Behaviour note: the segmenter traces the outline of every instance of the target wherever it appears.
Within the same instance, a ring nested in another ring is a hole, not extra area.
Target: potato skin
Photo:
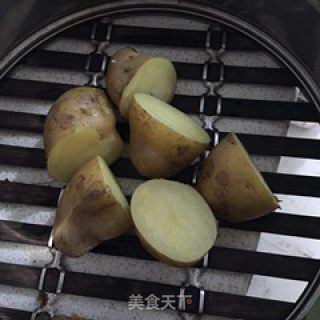
[[[45,150],[48,160],[48,169],[49,173],[54,179],[68,181],[70,177],[60,176],[55,170],[54,163],[51,163],[50,155],[53,150],[63,139],[71,136],[75,133],[87,130],[92,130],[97,133],[97,143],[102,140],[110,149],[115,150],[109,160],[105,158],[109,165],[116,160],[121,154],[123,147],[123,142],[115,127],[116,121],[114,112],[106,96],[102,90],[96,88],[84,87],[77,87],[66,92],[58,98],[50,110],[45,121],[44,132],[44,142]],[[62,164],[66,156],[63,152],[60,154],[55,154],[54,159]],[[74,157],[84,157],[83,165],[88,160],[85,156],[85,146],[80,155],[75,153]],[[79,168],[70,168],[70,172],[73,173]],[[99,154],[103,155],[102,149]],[[77,143],[81,144],[81,140]]]
[[[79,129],[92,128],[96,129],[102,139],[111,134],[115,134],[114,130],[116,122],[114,111],[111,107],[107,98],[102,90],[96,88],[86,87],[78,87],[67,91],[55,101],[46,118],[44,129],[44,143],[46,154],[49,155],[52,149],[61,139]]]
[[[197,188],[212,209],[214,214],[220,219],[236,223],[254,219],[267,214],[279,207],[277,199],[272,194],[263,184],[250,164],[246,156],[246,152],[235,134],[229,134],[212,150],[208,157],[204,162],[197,182]]]
[[[154,56],[146,56],[138,54],[136,50],[132,48],[124,48],[119,50],[112,56],[111,61],[108,66],[107,74],[105,78],[108,95],[116,106],[119,106],[121,98],[123,91],[129,83],[132,78],[140,67]]]
[[[200,143],[190,139],[173,130],[154,118],[148,113],[134,100],[129,111],[130,139],[130,158],[137,171],[148,178],[163,178],[170,177],[174,175],[185,168],[207,148],[208,144]]]
[[[75,174],[67,186],[62,196],[58,207],[53,231],[55,246],[65,254],[71,257],[78,257],[86,253],[101,242],[118,236],[128,231],[133,225],[130,213],[129,208],[123,208],[116,200],[109,188],[103,181],[98,160],[95,158],[90,161]]]

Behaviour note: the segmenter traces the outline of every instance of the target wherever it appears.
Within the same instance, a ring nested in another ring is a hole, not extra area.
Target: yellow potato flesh
[[[212,247],[217,237],[217,223],[211,210],[200,194],[190,186],[177,182],[159,179],[155,179],[147,182],[139,186],[133,194],[131,205],[132,217],[137,230],[148,250],[158,258],[175,266],[185,266],[190,265],[201,259]]]
[[[167,127],[177,132],[185,137],[190,139],[204,144],[208,144],[210,142],[210,138],[207,132],[202,128],[190,117],[177,109],[166,103],[148,94],[139,93],[134,96],[137,104],[138,104],[154,118],[161,122]]]
[[[48,157],[48,172],[55,180],[69,181],[78,168],[79,168],[95,156],[99,155],[105,159],[108,164],[112,164],[120,155],[122,151],[123,145],[122,141],[118,137],[111,134],[105,138],[101,140],[98,132],[94,129],[80,129],[82,130],[77,130],[73,133],[60,140],[51,151]]]
[[[129,108],[136,93],[147,93],[156,97],[165,102],[170,102],[174,95],[176,87],[177,78],[175,69],[172,63],[166,59],[157,57],[149,60],[142,65],[135,74],[127,86],[123,91],[120,102],[120,111],[123,116],[128,118]]]
[[[105,185],[109,187],[110,188],[113,195],[118,203],[124,208],[128,208],[128,203],[126,198],[121,190],[119,185],[116,180],[116,179],[111,171],[103,160],[99,157],[98,158],[100,169]]]

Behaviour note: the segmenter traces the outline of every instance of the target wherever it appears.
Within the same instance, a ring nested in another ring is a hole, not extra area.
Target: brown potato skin
[[[255,173],[248,163],[239,147],[240,142],[235,134],[228,134],[211,152],[208,157],[204,162],[200,172],[196,187],[208,203],[216,217],[220,219],[235,223],[251,220],[265,215],[279,207],[277,200],[272,194],[269,194],[256,177]]]
[[[156,259],[162,262],[178,268],[185,268],[193,265],[199,261],[203,258],[203,256],[197,260],[195,261],[187,262],[185,263],[173,260],[166,256],[162,254],[157,250],[150,245],[144,238],[140,232],[136,229],[137,234],[143,247],[148,251],[148,253]]]
[[[55,246],[66,255],[72,257],[78,257],[84,254],[96,246],[103,241],[116,237],[126,232],[131,228],[133,224],[129,210],[129,207],[125,209],[118,203],[110,191],[109,187],[104,184],[97,158],[90,161],[75,174],[67,186],[63,194],[57,209],[56,217],[53,231]]]
[[[44,127],[44,145],[47,156],[49,156],[50,152],[61,139],[71,134],[77,129],[89,129],[93,128],[96,129],[100,136],[101,140],[108,136],[115,135],[120,142],[122,142],[122,140],[115,128],[116,120],[114,112],[106,96],[102,90],[96,88],[86,87],[77,87],[66,92],[55,101],[47,116]]]
[[[164,178],[171,177],[185,168],[206,149],[208,145],[194,141],[169,128],[146,112],[134,99],[129,111],[130,139],[130,158],[133,164],[139,173],[150,178]]]
[[[146,56],[138,54],[136,50],[132,48],[124,48],[119,50],[112,56],[111,61],[108,66],[107,74],[105,78],[107,90],[109,96],[115,105],[119,107],[120,102],[123,91],[127,86],[137,71],[143,64],[155,56]]]

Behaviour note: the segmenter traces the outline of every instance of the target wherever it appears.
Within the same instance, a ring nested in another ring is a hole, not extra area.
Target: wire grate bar
[[[283,68],[260,68],[256,67],[254,68],[250,67],[234,66],[226,66],[225,68],[224,79],[226,83],[231,83],[250,84],[250,83],[267,85],[268,84],[272,85],[285,86],[298,86],[299,82],[297,78],[288,70]],[[214,68],[210,69],[209,67],[209,77],[214,78],[215,74]]]
[[[43,115],[34,114],[22,112],[13,112],[4,110],[0,110],[0,129],[6,129],[38,133],[42,133],[44,128],[45,116]]]
[[[40,276],[41,269],[28,266],[17,265],[4,263],[0,263],[0,283],[6,285],[14,286],[19,287],[35,289],[37,288],[38,280]]]
[[[299,83],[297,79],[285,68],[262,68],[256,67],[230,66],[226,65],[224,72],[224,79],[226,83],[257,84],[271,85],[288,86],[297,86]],[[70,70],[82,71],[86,63],[87,56],[82,54],[44,50],[38,50],[25,58],[22,63],[33,66],[47,68],[69,69]],[[174,62],[177,73],[179,79],[196,80],[202,80],[202,72],[203,66],[202,64],[192,63]],[[208,75],[207,79],[210,81],[218,81],[220,64],[218,63],[210,63],[208,66]],[[96,71],[100,71],[99,62],[96,62]]]
[[[259,298],[221,293],[207,291],[206,294],[204,308],[204,312],[213,315],[225,317],[236,318],[247,320],[257,320],[257,311],[259,314],[259,320],[281,320],[286,319],[286,317],[290,312],[294,306],[294,303],[282,302],[274,300],[267,300]]]
[[[213,248],[209,257],[208,266],[211,268],[233,272],[240,272],[266,276],[277,277],[305,281],[310,281],[314,278],[320,267],[320,261],[306,258],[295,257],[251,251],[216,247]]]
[[[221,116],[239,117],[256,119],[277,120],[286,120],[309,121],[317,122],[320,121],[320,114],[314,105],[309,103],[301,103],[277,101],[255,100],[225,98],[221,99],[222,109]],[[207,114],[212,116],[216,115],[216,110],[217,98],[212,96],[206,99],[205,104],[205,109]]]
[[[208,268],[232,272],[262,275],[287,279],[303,281],[311,281],[319,269],[319,260],[301,257],[283,256],[283,255],[219,247],[215,247],[209,252]],[[103,243],[91,251],[95,253],[146,260],[154,260],[154,258],[147,253],[141,245],[137,237],[128,236],[124,236]],[[40,276],[40,271],[34,268],[3,263],[0,263],[0,284],[13,284],[21,287],[36,288],[38,283],[38,276]],[[48,288],[47,292],[55,289],[56,285],[59,275],[55,269],[51,269],[53,274],[47,278],[51,280],[44,285]],[[201,267],[201,263],[197,263],[192,267]],[[39,225],[38,228],[47,230],[48,228]],[[29,244],[36,244],[29,241]]]
[[[317,260],[307,258],[286,256],[281,255],[236,249],[217,247],[210,250],[208,263],[208,267],[210,268],[233,272],[253,274],[276,277],[295,280],[308,281],[312,280],[319,268],[320,262]],[[154,260],[154,258],[148,254],[140,244],[139,240],[135,237],[120,237],[120,238],[105,242],[92,251],[96,253],[118,256],[124,256],[138,259],[149,260]],[[192,267],[200,267],[201,263],[197,263]]]
[[[12,182],[5,180],[0,182],[0,201],[4,202],[34,205],[44,206],[51,207],[56,207],[58,198],[60,193],[60,189],[46,186],[30,184]]]
[[[318,197],[320,196],[320,177],[297,175],[283,174],[279,173],[263,172],[262,174],[274,193]],[[5,151],[0,160],[1,164],[17,165],[26,166],[30,160],[30,164],[34,160],[40,168],[39,160],[33,158],[33,149],[29,148],[22,148],[24,157],[23,159],[19,157],[19,151],[20,147],[5,146],[7,147],[2,147],[2,152]],[[123,177],[135,179],[145,180],[146,178],[139,174],[135,168],[132,165],[129,159],[121,158],[115,163],[111,167],[115,175],[119,177]],[[184,170],[171,179],[186,183],[191,183],[193,174],[192,173],[192,167],[189,167]],[[10,195],[10,189],[8,189],[6,193],[8,200],[18,198],[14,195]],[[24,194],[20,194],[21,199],[26,199],[23,201],[32,201],[28,195]],[[0,188],[10,187],[7,181],[2,181],[0,184]],[[47,195],[43,193],[44,201],[47,200]],[[30,188],[30,192],[36,192],[34,189]],[[37,193],[31,196],[39,196]],[[46,163],[42,162],[43,168]]]
[[[20,147],[8,145],[0,145],[0,152],[1,156],[0,161],[1,164],[7,164],[12,165],[29,167],[38,168],[46,168],[46,159],[45,154],[43,149],[35,148]]]
[[[0,95],[4,96],[19,97],[40,99],[49,100],[55,100],[66,91],[75,87],[74,85],[57,83],[50,82],[46,82],[30,80],[24,80],[9,78],[3,78],[0,83]]]
[[[284,174],[276,173],[262,172],[262,174],[267,183],[270,187],[273,193],[277,193],[284,194],[305,196],[316,197],[320,197],[320,177],[307,176],[297,175]]]
[[[157,45],[175,47],[182,47],[203,48],[206,40],[206,31],[199,31],[182,29],[154,28],[113,24],[112,42],[131,44],[131,43],[138,44]],[[255,50],[259,50],[262,48],[252,40],[240,34],[228,32],[228,50],[246,50],[250,51]],[[59,36],[64,37],[85,40],[89,39],[91,32],[92,24],[88,23],[69,29]],[[221,46],[223,30],[213,30],[211,37],[211,49],[218,50]],[[97,40],[103,40],[104,35],[102,30],[98,36]],[[103,29],[103,23],[98,23],[99,28]]]
[[[67,272],[64,285],[63,292],[67,294],[81,295],[100,298],[124,301],[128,301],[128,296],[132,294],[140,294],[143,296],[147,296],[152,293],[159,296],[164,295],[172,295],[178,297],[181,288],[174,286],[150,282],[135,280],[94,275],[81,273]],[[229,316],[237,316],[246,319],[253,319],[253,310],[256,317],[256,311],[255,304],[259,304],[261,309],[265,311],[263,319],[284,319],[278,317],[274,318],[270,317],[276,314],[281,315],[290,311],[294,304],[263,299],[206,291],[205,313],[213,315],[218,315],[228,309]],[[192,304],[198,306],[199,296],[199,289],[192,287],[188,287],[185,294],[193,297]],[[240,302],[241,307],[237,307],[233,309],[232,304]],[[197,312],[198,308],[188,308],[188,312]],[[177,298],[173,304],[177,308]],[[229,299],[226,305],[224,299]],[[214,307],[209,307],[207,304],[214,305]],[[224,303],[220,305],[223,300]]]
[[[31,312],[26,311],[18,310],[7,308],[0,307],[0,319],[7,320],[30,320],[31,314]]]
[[[314,139],[295,138],[285,137],[264,136],[249,134],[237,134],[239,138],[246,148],[249,153],[260,155],[277,156],[285,156],[305,158],[316,159],[320,159],[320,140]],[[226,136],[229,132],[220,132],[222,137]]]
[[[31,54],[27,55],[21,62],[23,64],[39,67],[52,68],[72,70],[76,71],[83,70],[85,67],[87,56],[83,54],[64,52],[45,50],[41,50],[37,49],[39,50],[34,50]]]
[[[283,156],[314,159],[320,159],[320,140],[314,139],[307,139],[283,137],[263,136],[247,134],[238,134],[238,136],[250,154],[270,156]],[[2,155],[0,159],[0,164],[16,165],[25,167],[40,168],[46,168],[46,157],[45,159],[44,149],[5,145],[0,145],[0,152]],[[127,171],[127,161],[119,159],[119,163],[113,165],[114,169],[121,174],[121,170],[123,169]],[[120,133],[126,142],[128,142],[128,129],[123,130],[120,127]],[[132,168],[132,172],[130,173],[130,177],[139,179],[142,177]],[[221,132],[221,137],[227,136],[228,132]]]
[[[320,239],[320,218],[303,215],[297,215],[282,213],[270,213],[270,214],[260,218],[256,220],[246,222],[238,224],[233,224],[223,221],[220,222],[220,226],[223,227],[242,230],[258,232],[264,232],[292,236],[303,237],[307,238]]]
[[[234,229],[257,232],[264,232],[282,235],[315,239],[320,239],[320,218],[308,216],[301,213],[300,215],[296,215],[285,213],[271,213],[256,220],[237,224],[232,224],[224,221],[220,221],[220,227]],[[44,225],[31,224],[4,220],[0,220],[0,241],[11,241],[25,244],[46,245],[49,238],[51,227]],[[106,253],[112,255],[122,255],[122,248],[128,248],[127,256],[148,260],[153,258],[141,247],[135,245],[135,238],[125,237],[120,238],[106,242],[92,250],[97,253]]]
[[[49,238],[51,230],[51,226],[24,223],[2,220],[0,220],[0,240],[32,245],[39,245],[43,246],[47,245]]]
[[[314,105],[303,103],[294,103],[275,101],[260,101],[228,99],[224,98],[221,101],[221,116],[225,116],[247,118],[253,118],[271,120],[280,120],[317,121],[320,116]],[[38,133],[43,131],[45,116],[23,112],[16,112],[0,110],[0,128],[7,129],[19,130]],[[197,114],[201,96],[176,95],[171,103],[182,111],[191,114]],[[213,116],[217,115],[217,98],[212,96],[204,97],[204,112],[209,116]],[[124,131],[127,126],[118,123],[120,129]]]

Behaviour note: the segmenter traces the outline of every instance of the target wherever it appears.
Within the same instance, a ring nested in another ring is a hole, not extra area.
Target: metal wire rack
[[[42,264],[18,262],[9,264],[0,256],[0,284],[12,287],[31,289],[39,293],[40,301],[33,310],[8,306],[0,307],[0,319],[49,319],[57,314],[56,302],[69,295],[127,302],[131,294],[151,295],[174,295],[175,315],[186,319],[192,314],[231,318],[269,320],[298,319],[300,309],[318,284],[319,261],[311,258],[260,252],[248,247],[233,247],[220,241],[199,264],[187,271],[187,275],[180,284],[153,281],[71,270],[65,262],[65,258],[53,246],[50,224],[39,224],[29,220],[2,218],[0,222],[0,247],[10,243],[45,248],[50,254],[49,260]],[[197,82],[203,89],[201,94],[190,94],[181,89],[175,97],[172,104],[197,119],[210,134],[214,145],[230,131],[218,122],[222,119],[248,119],[252,121],[281,122],[284,127],[291,121],[320,122],[319,112],[311,102],[294,99],[276,99],[226,97],[223,93],[224,86],[232,84],[263,86],[275,86],[300,93],[299,82],[291,72],[281,64],[273,67],[263,67],[228,65],[223,61],[227,52],[260,52],[264,50],[252,40],[241,34],[221,25],[204,25],[201,30],[118,24],[114,21],[103,18],[87,22],[67,30],[57,36],[67,42],[76,40],[90,42],[92,50],[86,53],[48,49],[50,42],[35,49],[0,81],[0,99],[20,99],[20,104],[53,100],[76,84],[38,80],[16,76],[20,66],[38,69],[81,73],[87,78],[87,85],[103,87],[103,79],[109,59],[110,45],[149,46],[199,51],[206,57],[203,62],[173,61],[181,82]],[[280,301],[236,293],[232,291],[207,289],[201,275],[209,270],[221,271],[227,274],[235,273],[241,276],[258,275],[305,282],[307,286],[296,302]],[[277,131],[269,133],[262,132],[254,133],[247,131],[237,133],[240,139],[251,154],[276,159],[282,156],[320,159],[320,140],[287,137]],[[221,229],[232,233],[257,234],[261,232],[314,239],[320,239],[320,219],[302,214],[274,213],[254,221],[235,225],[221,222]],[[0,184],[0,200],[4,208],[21,207],[21,213],[27,206],[39,211],[48,207],[53,213],[63,186],[50,181],[36,182],[1,179]],[[3,167],[29,169],[36,175],[46,167],[46,160],[41,144],[35,147],[21,142],[0,143],[0,163]],[[19,137],[42,133],[46,113],[30,112],[26,106],[12,111],[9,107],[0,109],[0,135]],[[313,197],[320,197],[320,178],[267,171],[262,174],[275,194]],[[143,249],[134,235],[127,235],[104,243],[93,250],[93,255],[122,257],[150,262],[154,259]],[[129,159],[125,156],[112,166],[113,173],[120,179],[145,180],[132,166]],[[196,183],[198,163],[197,161],[173,179],[190,184]],[[119,121],[117,127],[125,142],[129,141],[128,124]],[[182,304],[184,294],[192,297],[192,304]],[[128,188],[125,193],[130,201],[132,188]],[[166,314],[164,319],[172,319]]]

